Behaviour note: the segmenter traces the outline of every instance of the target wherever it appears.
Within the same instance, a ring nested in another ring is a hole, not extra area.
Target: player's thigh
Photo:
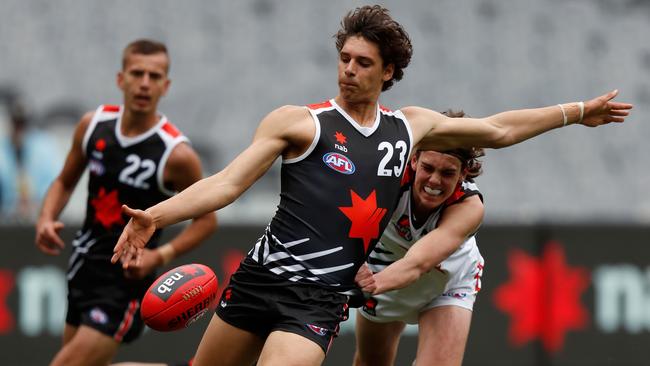
[[[257,366],[316,366],[321,365],[325,357],[325,353],[321,346],[314,341],[297,334],[279,330],[270,333],[266,341],[258,362]]]
[[[358,312],[356,318],[355,332],[356,340],[356,347],[354,361],[354,366],[370,366],[393,365],[396,356],[400,337],[406,323],[396,321],[384,323],[374,322],[367,319]]]
[[[86,366],[99,365],[103,366],[108,364],[118,350],[119,343],[107,335],[87,326],[81,325],[73,336],[57,354],[51,364],[51,366],[72,366],[81,365]]]
[[[439,306],[428,310],[422,313],[419,318],[419,329],[418,346],[416,360],[416,365],[437,365],[444,366],[461,365],[468,336],[471,322],[472,311],[462,307],[456,306]]]
[[[264,340],[256,335],[233,326],[225,322],[214,314],[203,336],[199,345],[192,366],[199,366],[220,365],[227,366],[248,366],[254,364],[264,344]]]

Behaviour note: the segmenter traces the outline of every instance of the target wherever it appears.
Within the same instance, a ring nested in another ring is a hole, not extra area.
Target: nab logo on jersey
[[[355,173],[355,166],[353,162],[348,158],[344,155],[335,152],[331,152],[323,155],[323,160],[326,165],[336,171],[347,175]]]

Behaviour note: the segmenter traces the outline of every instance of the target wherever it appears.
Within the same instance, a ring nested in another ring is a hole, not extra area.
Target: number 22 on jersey
[[[119,181],[124,184],[132,186],[141,189],[148,189],[150,184],[145,181],[153,175],[156,169],[156,164],[151,159],[141,159],[137,154],[129,154],[126,158],[127,166],[119,173]]]

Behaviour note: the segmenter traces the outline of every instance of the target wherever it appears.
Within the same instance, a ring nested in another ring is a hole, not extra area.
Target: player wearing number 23
[[[126,272],[120,264],[111,264],[110,259],[115,244],[128,219],[121,211],[122,204],[145,208],[168,198],[201,178],[201,169],[198,157],[187,143],[188,141],[166,117],[157,111],[158,100],[167,92],[170,81],[167,76],[169,61],[165,46],[155,41],[139,40],[130,44],[124,51],[123,68],[118,74],[117,83],[124,95],[124,105],[103,105],[83,116],[75,131],[71,148],[62,171],[52,185],[45,199],[38,222],[36,244],[46,254],[57,255],[63,248],[63,243],[57,232],[64,225],[57,220],[86,166],[89,171],[86,217],[73,242],[67,275],[68,283],[68,307],[62,347],[50,365],[107,365],[121,343],[133,341],[141,332],[143,325],[139,315],[140,298],[155,278],[154,269],[195,246],[215,229],[216,219],[212,213],[200,216],[185,230],[167,244],[158,247],[159,231],[154,234],[152,246],[143,252],[142,261],[133,263]]]
[[[459,147],[505,147],[533,137],[546,131],[573,123],[595,126],[611,122],[622,122],[632,105],[612,102],[614,92],[589,101],[542,108],[511,111],[480,119],[452,118],[422,107],[407,107],[389,110],[379,103],[380,94],[401,79],[410,60],[412,47],[406,31],[380,6],[363,6],[345,16],[335,37],[338,54],[338,95],[323,103],[307,106],[285,106],[272,111],[260,122],[250,146],[221,171],[192,185],[178,195],[144,210],[124,209],[131,218],[116,245],[112,261],[127,263],[138,256],[156,229],[224,207],[233,202],[269,169],[277,158],[282,157],[280,204],[268,228],[243,261],[222,293],[217,311],[206,330],[195,355],[195,365],[321,365],[344,316],[349,295],[345,292],[355,287],[355,274],[377,242],[393,214],[399,197],[400,183],[410,152],[417,143],[421,148],[445,151]]]

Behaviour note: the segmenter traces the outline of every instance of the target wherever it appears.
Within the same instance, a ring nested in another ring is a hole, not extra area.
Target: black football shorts
[[[128,343],[138,338],[144,328],[144,324],[140,316],[140,302],[146,290],[154,278],[153,274],[142,280],[131,280],[124,278],[120,264],[111,265],[97,261],[85,261],[82,266],[75,271],[73,276],[68,282],[68,307],[66,317],[66,323],[75,326],[86,325],[122,343]]]
[[[229,284],[223,291],[216,312],[220,318],[231,325],[255,334],[264,339],[273,331],[280,330],[300,335],[318,344],[326,354],[334,337],[338,335],[339,323],[347,319],[348,311],[348,296],[316,285],[292,282],[272,273],[247,256],[242,262],[238,270],[231,276]]]

